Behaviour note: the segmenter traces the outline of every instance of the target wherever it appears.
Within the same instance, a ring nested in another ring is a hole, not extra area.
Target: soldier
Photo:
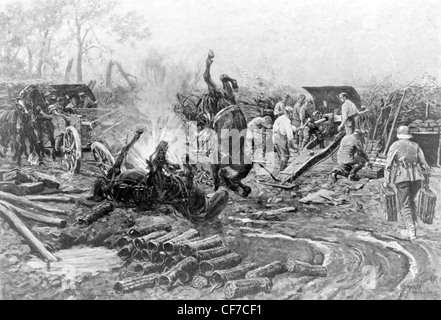
[[[347,98],[347,94],[342,92],[339,96],[340,101],[343,102],[342,108],[341,111],[342,121],[339,127],[338,126],[338,131],[341,131],[344,126],[346,133],[346,135],[350,135],[353,134],[356,128],[356,118],[358,117],[359,113],[358,109],[357,108],[354,103]]]
[[[353,134],[345,136],[342,140],[337,155],[337,160],[338,166],[333,169],[331,175],[331,177],[336,183],[338,175],[346,176],[351,182],[357,179],[356,175],[358,171],[362,169],[369,160],[369,157],[364,150],[363,145],[363,132],[360,130],[356,130]]]
[[[312,141],[312,140],[315,135],[315,142],[311,144],[308,148],[309,149],[314,149],[317,145],[322,149],[326,148],[325,147],[325,143],[323,134],[318,124],[314,123],[321,118],[321,113],[318,111],[314,111],[311,118],[310,118],[305,125],[304,134],[304,146],[305,148],[308,144],[308,143]]]
[[[289,94],[285,94],[282,101],[278,102],[275,106],[274,110],[274,114],[275,118],[285,114],[286,110],[287,104],[290,98],[290,96]]]
[[[395,186],[397,191],[397,198],[398,206],[405,223],[406,229],[401,230],[401,235],[412,240],[416,239],[417,222],[417,218],[414,199],[421,187],[421,183],[429,184],[429,179],[430,169],[425,159],[423,151],[416,142],[410,141],[412,137],[407,126],[398,127],[397,136],[399,140],[392,144],[388,152],[387,157],[385,171],[385,188],[389,187],[392,182]]]
[[[66,112],[71,113],[72,113],[74,109],[78,107],[78,98],[75,96],[73,96],[70,100],[69,104],[65,107]]]
[[[82,104],[83,105],[82,108],[97,108],[97,104],[95,100],[94,102],[89,96],[84,93],[86,92],[80,92],[79,95],[80,101]]]
[[[291,121],[293,126],[297,128],[301,127],[301,123],[302,123],[300,115],[302,106],[304,105],[306,98],[307,97],[303,94],[302,93],[299,97],[298,101],[296,103],[293,108],[292,120]],[[298,130],[295,135],[295,143],[299,149],[300,143],[303,137],[303,132],[302,130]]]
[[[254,154],[255,151],[262,153],[263,158],[265,158],[264,147],[265,143],[264,130],[272,128],[273,123],[271,117],[268,116],[264,117],[257,117],[252,120],[248,123],[246,140],[248,149],[250,151]]]
[[[58,109],[56,105],[51,105],[48,109],[51,119],[51,121],[54,127],[54,131],[53,135],[55,140],[54,147],[55,145],[55,156],[62,156],[62,151],[63,137],[67,127],[70,125],[70,121],[69,117],[65,115]]]
[[[277,118],[278,119],[274,122],[273,131],[273,140],[274,146],[277,152],[280,159],[280,172],[287,168],[290,155],[289,150],[290,147],[294,148],[294,137],[293,130],[290,119],[288,117],[288,110],[285,109],[285,113]]]

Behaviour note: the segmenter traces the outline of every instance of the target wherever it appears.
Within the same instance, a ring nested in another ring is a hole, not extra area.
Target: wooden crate
[[[435,208],[437,199],[436,195],[433,191],[428,188],[422,188],[419,193],[417,211],[418,216],[419,216],[423,223],[428,224],[433,224],[433,220],[435,215]]]
[[[381,184],[380,189],[381,203],[380,201],[382,211],[386,219],[391,222],[396,222],[398,219],[398,213],[396,197],[395,191],[389,188],[385,189],[383,185],[382,186]]]

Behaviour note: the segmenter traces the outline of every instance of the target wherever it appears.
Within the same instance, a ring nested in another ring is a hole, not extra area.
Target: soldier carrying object
[[[397,197],[398,207],[404,220],[406,228],[400,232],[402,236],[411,240],[416,239],[417,221],[415,198],[423,183],[429,185],[429,179],[430,169],[425,159],[423,151],[416,142],[411,141],[412,137],[407,126],[398,127],[397,136],[399,140],[392,144],[388,152],[387,157],[385,171],[385,188],[388,188],[392,182],[395,186],[397,191]]]

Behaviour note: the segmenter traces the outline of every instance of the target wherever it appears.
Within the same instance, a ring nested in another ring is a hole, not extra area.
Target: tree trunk
[[[36,73],[36,77],[37,79],[41,79],[43,75],[43,70],[42,72],[43,66],[43,60],[44,59],[40,58],[37,65]]]
[[[136,87],[136,82],[130,79],[133,78],[136,80],[136,77],[130,74],[126,73],[119,62],[114,63],[117,65],[119,71],[123,77],[127,82],[132,89]]]
[[[76,69],[77,75],[77,83],[81,83],[83,82],[82,73],[82,56],[83,58],[82,46],[80,45],[78,46],[77,61]]]
[[[30,48],[29,47],[27,48],[28,54],[28,74],[31,79],[33,72],[33,54]]]
[[[115,63],[113,60],[110,60],[107,67],[106,76],[106,88],[110,89],[112,85],[111,80],[112,82],[112,73],[113,67]]]
[[[70,76],[73,64],[74,59],[72,58],[70,58],[67,65],[65,72],[65,79],[64,79],[66,83],[69,83],[70,81]]]

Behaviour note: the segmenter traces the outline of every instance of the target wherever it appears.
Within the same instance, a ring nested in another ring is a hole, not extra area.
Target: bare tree
[[[111,49],[105,43],[100,40],[100,35],[99,30],[106,30],[114,36],[116,41],[121,43],[133,41],[133,39],[138,40],[149,38],[148,28],[144,27],[145,23],[143,17],[137,13],[133,11],[123,14],[117,13],[118,1],[112,0],[65,0],[69,7],[72,14],[68,22],[77,49],[76,70],[78,83],[83,82],[82,73],[83,70],[82,65],[84,57],[93,49],[103,52],[111,52]]]

